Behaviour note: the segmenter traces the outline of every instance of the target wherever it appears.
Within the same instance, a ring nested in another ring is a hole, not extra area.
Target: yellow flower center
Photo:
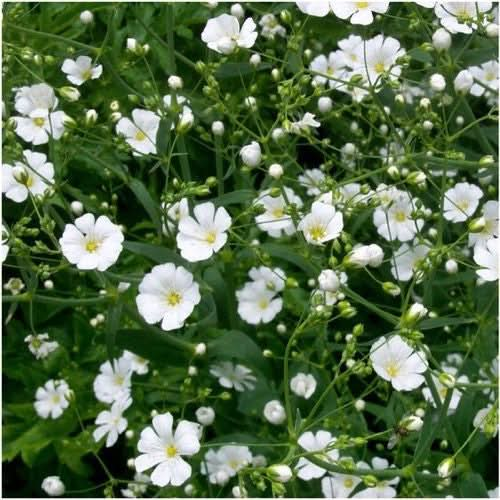
[[[258,303],[259,308],[263,310],[267,308],[269,304],[268,300],[266,299],[260,299]]]
[[[374,67],[376,72],[380,74],[381,73],[385,71],[385,67],[384,64],[379,62],[380,63],[376,63]]]
[[[42,343],[38,338],[36,338],[31,341],[32,348],[39,349],[41,347]]]
[[[45,121],[46,120],[42,117],[37,117],[33,119],[34,124],[39,127],[42,127],[44,125]]]
[[[84,71],[83,71],[81,75],[82,79],[87,80],[91,78],[92,74],[91,70],[89,69]]]
[[[460,209],[463,210],[467,210],[469,207],[469,201],[467,200],[463,200],[457,204]]]
[[[213,244],[216,240],[216,232],[214,231],[209,231],[205,236],[205,241],[210,244]]]
[[[276,208],[272,210],[272,215],[277,218],[281,218],[284,214],[283,208]]]
[[[139,130],[140,131],[137,131],[135,136],[135,140],[140,141],[142,141],[146,139],[146,134],[143,132]]]
[[[438,391],[441,398],[443,400],[445,399],[447,395],[448,389],[447,387],[443,387]]]
[[[93,240],[88,240],[85,247],[87,252],[92,253],[93,253],[99,248],[99,244],[97,241]]]
[[[388,375],[392,378],[396,377],[398,375],[399,371],[399,367],[396,362],[391,361],[386,367],[386,371]]]
[[[488,72],[488,73],[485,74],[485,80],[488,81],[493,81],[496,77],[497,76],[493,73]]]
[[[368,7],[368,2],[356,2],[356,7],[359,9],[363,9]]]
[[[173,445],[168,445],[165,449],[165,453],[167,457],[172,458],[176,456],[177,454],[177,450],[175,446]]]
[[[406,213],[400,210],[395,213],[395,220],[399,222],[404,222],[406,218]]]
[[[229,466],[233,469],[237,469],[239,467],[240,463],[236,460],[230,460],[229,462]]]
[[[350,478],[348,478],[344,480],[344,487],[348,488],[352,488],[354,483],[353,484],[353,480]]]
[[[116,385],[119,386],[123,385],[124,381],[124,377],[123,376],[118,374],[119,375],[115,375],[114,380]]]
[[[53,395],[51,399],[53,404],[58,404],[60,401],[60,397],[57,393],[56,395]]]
[[[317,226],[312,226],[309,230],[309,234],[312,239],[316,241],[318,241],[322,239],[326,234],[325,228],[319,225],[315,225]]]
[[[179,304],[181,300],[181,296],[179,293],[172,291],[167,295],[166,301],[167,299],[167,303],[171,306],[175,306]]]

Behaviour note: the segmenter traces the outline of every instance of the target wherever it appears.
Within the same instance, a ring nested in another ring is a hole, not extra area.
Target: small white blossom
[[[475,263],[480,267],[476,272],[479,277],[486,281],[497,281],[499,278],[499,249],[498,238],[490,238],[484,246],[480,245],[476,246],[474,250],[474,256],[473,256]]]
[[[45,359],[48,355],[56,350],[59,346],[58,341],[49,341],[49,335],[46,333],[42,334],[31,334],[25,337],[24,341],[28,343],[28,347],[31,353],[34,355],[36,359]]]
[[[463,183],[458,183],[452,188],[447,190],[444,195],[445,198],[443,208],[444,212],[443,214],[444,218],[452,222],[463,222],[473,215],[477,208],[480,200],[483,196],[482,190],[477,186],[473,184],[462,182]]]
[[[36,399],[34,406],[37,413],[41,418],[45,419],[49,418],[56,419],[60,417],[64,411],[69,405],[70,388],[64,380],[48,380],[43,387],[38,388],[35,395]]]
[[[59,476],[46,476],[42,482],[41,487],[46,494],[50,496],[60,496],[64,495],[65,491],[65,486]]]
[[[92,58],[85,56],[80,56],[75,60],[69,59],[65,59],[61,68],[62,71],[66,74],[69,81],[75,85],[79,86],[91,79],[98,79],[102,74],[103,69],[101,65],[92,66]]]
[[[274,425],[280,425],[285,421],[286,417],[286,413],[284,408],[280,401],[276,400],[268,401],[264,407],[263,414],[267,421]]]
[[[315,434],[311,432],[306,432],[299,437],[298,442],[301,448],[308,452],[323,452],[328,457],[327,460],[338,460],[339,456],[338,450],[334,449],[333,446],[336,440],[328,431],[320,430]],[[296,465],[297,475],[300,479],[307,481],[313,479],[320,478],[325,474],[326,470],[311,462],[306,457],[301,457]]]
[[[227,14],[223,14],[215,18],[209,19],[201,35],[202,41],[206,43],[209,48],[221,54],[230,54],[235,51],[237,47],[250,48],[254,45],[258,35],[256,31],[256,25],[252,18],[247,18],[244,22],[240,30],[240,25],[237,17]]]
[[[137,156],[149,154],[156,154],[156,140],[160,122],[160,117],[151,111],[136,108],[132,112],[132,121],[128,118],[121,118],[116,125],[116,133],[125,136],[126,142],[130,145],[133,150],[133,155]]]
[[[122,357],[111,361],[107,361],[100,366],[100,372],[94,380],[93,387],[96,398],[101,402],[110,404],[119,400],[126,399],[130,394],[132,370],[130,361]]]
[[[240,364],[235,365],[230,362],[220,362],[210,367],[210,372],[214,377],[218,378],[218,381],[221,386],[227,388],[233,388],[237,391],[242,392],[246,390],[254,390],[256,379],[251,370]]]
[[[130,407],[133,401],[129,398],[124,398],[115,401],[109,410],[105,410],[99,413],[96,419],[95,423],[97,426],[93,433],[93,437],[96,442],[100,441],[103,437],[107,435],[106,442],[106,447],[112,447],[118,439],[119,435],[123,433],[127,428],[128,422],[123,416],[123,412]]]
[[[290,388],[296,395],[305,399],[309,399],[315,391],[317,384],[316,380],[312,374],[297,373],[290,381]]]
[[[314,245],[321,245],[326,242],[339,237],[343,227],[343,217],[341,213],[336,211],[333,206],[320,202],[314,202],[311,208],[311,212],[301,219],[297,229],[302,231],[307,242]]]

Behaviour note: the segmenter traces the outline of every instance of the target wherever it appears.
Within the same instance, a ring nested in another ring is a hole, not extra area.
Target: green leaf
[[[467,472],[459,478],[457,483],[457,487],[460,493],[460,497],[467,498],[485,498],[489,497],[487,488],[480,474],[473,472]]]
[[[255,191],[248,189],[241,190],[237,190],[230,193],[227,193],[220,196],[211,200],[216,206],[224,206],[238,204],[242,204],[247,202],[255,197]]]
[[[171,134],[172,120],[169,118],[163,118],[160,122],[156,138],[157,148],[159,156],[167,153],[170,141]]]
[[[186,262],[177,253],[170,249],[156,245],[144,243],[125,241],[123,247],[131,252],[148,258],[160,264],[172,262],[178,265],[186,265]]]
[[[161,229],[161,224],[159,212],[159,204],[155,202],[142,182],[137,179],[131,179],[129,182],[129,186],[141,204],[144,208],[155,225],[159,229]]]
[[[422,321],[419,326],[422,330],[432,329],[437,328],[441,328],[447,325],[452,326],[464,324],[476,323],[475,319],[468,318],[450,317],[444,317],[442,318],[433,318]]]
[[[261,249],[273,257],[284,260],[293,264],[304,271],[309,277],[315,277],[319,274],[319,270],[306,258],[288,249],[283,245],[271,243],[265,243],[260,246]]]
[[[253,73],[257,71],[262,71],[271,68],[271,63],[262,63],[256,68],[249,63],[245,62],[231,62],[229,63],[225,63],[218,67],[215,74],[215,78],[229,78],[242,76]]]
[[[419,439],[416,446],[414,454],[414,463],[419,463],[424,454],[426,454],[430,448],[434,439],[435,431],[435,418],[436,412],[429,409],[425,414],[422,428],[419,434]]]

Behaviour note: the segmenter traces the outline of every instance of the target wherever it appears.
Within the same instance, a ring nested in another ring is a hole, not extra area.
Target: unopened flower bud
[[[272,479],[279,482],[284,483],[288,482],[292,477],[293,473],[289,466],[282,464],[277,464],[269,466],[267,470]]]
[[[455,461],[453,457],[448,457],[443,460],[442,460],[438,466],[437,471],[438,475],[442,478],[446,478],[449,477],[452,473],[455,467]]]

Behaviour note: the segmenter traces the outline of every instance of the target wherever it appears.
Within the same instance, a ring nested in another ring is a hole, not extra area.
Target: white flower
[[[188,101],[184,96],[176,95],[175,99],[177,107],[182,107],[181,111],[178,113],[177,120],[177,124],[178,130],[185,130],[189,129],[192,125],[194,121],[194,115],[191,108],[187,105]],[[166,109],[171,110],[174,106],[174,100],[170,94],[164,96],[163,103]],[[171,124],[171,130],[175,127],[174,123]]]
[[[465,182],[457,183],[454,187],[447,190],[444,195],[445,197],[443,207],[444,212],[443,215],[445,219],[455,223],[464,221],[474,214],[483,195],[482,191],[478,186]]]
[[[56,419],[60,417],[64,411],[69,405],[70,388],[64,380],[53,380],[51,379],[46,382],[44,386],[38,388],[35,395],[36,399],[34,406],[37,413],[40,417],[45,419],[49,418]]]
[[[482,245],[477,245],[474,250],[474,261],[481,268],[475,271],[484,281],[497,281],[499,277],[499,249],[498,238],[490,238],[483,247]]]
[[[180,421],[174,433],[173,430],[173,417],[169,412],[154,417],[152,421],[153,426],[145,428],[141,433],[137,448],[142,454],[135,459],[135,468],[139,472],[155,467],[150,477],[153,484],[162,487],[167,485],[178,486],[184,483],[191,475],[191,466],[181,457],[195,455],[200,449],[198,434],[198,424],[184,420]]]
[[[299,437],[298,444],[307,452],[323,452],[328,458],[325,460],[338,460],[340,452],[332,447],[336,439],[327,431],[320,430],[315,435],[311,432],[306,432]],[[297,475],[300,479],[308,481],[309,480],[322,477],[325,474],[326,470],[314,464],[304,457],[301,457],[296,465]],[[329,451],[324,451],[329,447]]]
[[[318,109],[320,113],[324,114],[328,113],[332,110],[333,106],[333,102],[331,98],[326,96],[323,96],[318,99]]]
[[[138,498],[142,496],[147,490],[148,485],[151,481],[149,476],[142,473],[136,472],[134,475],[134,482],[130,483],[127,483],[127,488],[120,490],[121,494],[126,498]]]
[[[276,400],[268,401],[264,407],[263,413],[265,418],[273,425],[280,425],[285,421],[286,417],[286,413],[284,408],[280,401]]]
[[[471,88],[474,82],[473,76],[469,70],[466,69],[459,72],[454,80],[454,86],[455,92],[460,93],[466,94]]]
[[[295,134],[307,133],[311,127],[315,128],[320,127],[321,123],[315,120],[315,115],[311,113],[306,112],[300,120],[296,121],[290,123],[290,131]]]
[[[72,83],[78,86],[82,85],[85,82],[90,79],[98,79],[102,74],[102,65],[93,66],[91,57],[86,56],[80,56],[75,60],[69,59],[65,59],[61,68],[62,71],[67,74],[67,79]]]
[[[277,179],[281,178],[284,172],[282,165],[275,163],[269,166],[268,173],[273,178]]]
[[[179,230],[176,239],[178,248],[181,250],[182,257],[191,262],[195,262],[208,259],[222,248],[227,240],[227,231],[231,225],[231,218],[224,207],[220,207],[215,211],[214,203],[208,202],[197,205],[194,209],[194,213],[196,220],[190,216],[183,217],[179,223]]]
[[[427,370],[427,362],[425,356],[422,352],[415,352],[400,336],[396,335],[388,339],[382,337],[375,341],[370,350],[370,359],[376,373],[382,378],[390,382],[395,390],[400,391],[409,391],[417,388],[424,382],[424,378],[421,374]]]
[[[295,204],[297,208],[302,208],[302,200],[296,195],[292,189],[285,187],[283,189],[284,195],[282,194],[276,197],[270,196],[270,190],[263,191],[253,202],[254,205],[263,205],[265,212],[254,217],[259,229],[266,232],[272,237],[276,238],[281,237],[283,233],[290,236],[296,232],[296,228],[292,218],[284,212],[288,205]]]
[[[309,399],[315,391],[317,384],[316,380],[312,374],[297,373],[290,381],[290,388],[294,394],[305,399]]]
[[[353,498],[393,498],[397,496],[397,491],[393,486],[397,485],[400,480],[399,476],[388,480],[378,480],[376,486],[374,487],[367,488],[354,495]],[[386,470],[394,465],[389,466],[389,462],[385,459],[377,457],[374,457],[371,462],[373,470]],[[364,469],[369,468],[368,464],[359,461],[358,465]]]
[[[243,320],[250,324],[255,325],[261,323],[270,323],[282,309],[283,302],[281,298],[276,296],[275,291],[269,290],[263,281],[245,283],[244,287],[236,292],[236,296],[238,301],[238,313]]]
[[[62,496],[65,492],[65,485],[61,480],[59,476],[46,476],[42,482],[41,487],[47,495],[52,496]]]
[[[242,160],[244,164],[251,167],[255,167],[259,165],[261,161],[261,149],[260,145],[256,141],[252,141],[251,143],[242,147],[239,153]]]
[[[334,3],[335,0],[306,0],[304,1],[296,1],[298,8],[304,13],[308,15],[322,17],[326,16],[330,11],[330,5]]]
[[[277,267],[272,269],[268,267],[264,266],[257,267],[259,268],[254,267],[250,269],[249,274],[250,278],[255,282],[263,282],[268,290],[276,292],[282,291],[285,287],[286,276],[283,270]]]
[[[177,267],[171,263],[153,266],[151,272],[145,275],[139,286],[139,294],[136,298],[136,303],[140,314],[150,325],[161,321],[161,328],[167,331],[181,328],[201,299],[198,284],[193,281],[193,275],[182,266]]]
[[[62,111],[49,112],[47,108],[39,108],[32,111],[25,117],[11,117],[15,124],[15,133],[25,141],[37,145],[48,144],[50,135],[55,140],[60,139],[64,132],[65,126],[65,122],[70,118]]]
[[[390,195],[392,198],[387,206],[378,207],[373,214],[373,221],[378,233],[384,238],[389,241],[397,239],[402,242],[413,239],[416,233],[420,231],[424,224],[423,219],[413,219],[412,214],[416,200],[412,199],[406,192],[399,191],[394,195]]]
[[[473,426],[480,429],[483,432],[490,434],[494,437],[498,432],[498,422],[497,409],[490,405],[486,407],[479,410],[476,414],[473,420]],[[493,430],[493,433],[490,431]]]
[[[325,498],[348,498],[352,492],[361,481],[361,477],[346,474],[336,473],[330,473],[321,480],[321,486],[322,492]],[[356,464],[358,468],[363,468],[364,462],[359,462]]]
[[[392,262],[391,272],[395,279],[402,281],[407,281],[411,279],[418,266],[425,258],[430,250],[429,246],[422,244],[418,244],[414,246],[411,246],[404,242],[399,249],[395,253]]]
[[[373,267],[379,267],[382,263],[384,255],[381,247],[375,244],[371,244],[369,245],[361,245],[354,247],[353,251],[347,256],[347,261],[349,265],[360,268],[368,266]]]
[[[123,412],[130,407],[132,401],[129,397],[117,400],[111,406],[110,410],[105,410],[99,413],[94,423],[98,426],[93,433],[93,437],[96,442],[100,441],[103,437],[107,435],[106,443],[106,447],[111,447],[116,443],[118,436],[127,430],[128,421],[123,416]]]
[[[133,155],[138,156],[157,152],[156,145],[156,140],[160,122],[160,117],[151,111],[136,108],[132,112],[132,121],[128,118],[121,118],[116,125],[116,132],[125,137],[126,142],[130,145],[133,150]]]
[[[406,313],[405,312],[404,318],[407,322],[411,323],[415,323],[423,319],[428,314],[428,310],[422,303],[417,302],[412,304]]]
[[[302,231],[307,242],[314,245],[321,245],[326,242],[338,237],[343,229],[343,217],[341,213],[336,211],[335,207],[318,201],[312,203],[311,212],[299,221],[298,229]]]
[[[274,480],[282,483],[286,483],[293,477],[293,473],[289,466],[282,464],[277,464],[269,466],[267,470],[270,474]]]
[[[310,69],[317,73],[321,73],[321,75],[314,75],[313,81],[314,81],[318,84],[323,85],[328,82],[329,87],[332,89],[338,89],[345,85],[341,82],[336,81],[339,80],[348,80],[348,73],[344,59],[344,54],[340,51],[330,52],[328,58],[324,55],[319,55],[312,60],[310,64]],[[331,79],[333,78],[338,80]]]
[[[355,73],[359,74],[373,86],[376,86],[383,72],[388,75],[391,80],[395,80],[400,76],[402,68],[396,64],[397,59],[405,55],[405,50],[401,48],[399,41],[392,37],[385,37],[382,35],[378,35],[373,38],[368,40],[363,44],[358,45],[358,52],[357,61],[353,69]]]
[[[374,21],[373,12],[383,14],[388,10],[390,1],[353,2],[355,1],[331,1],[330,3],[331,9],[336,16],[342,19],[350,19],[351,24],[368,25]]]
[[[180,221],[189,215],[189,207],[187,198],[183,198],[179,201],[171,204],[162,203],[161,207],[164,214],[164,222],[162,227],[164,234],[168,235],[169,232],[173,232],[177,228]]]
[[[211,366],[210,371],[211,375],[218,378],[218,381],[221,386],[229,389],[233,388],[237,391],[242,392],[246,390],[253,390],[255,386],[256,378],[252,373],[252,371],[246,367],[240,364],[234,365],[232,362],[224,361]]]
[[[35,357],[37,359],[45,359],[49,354],[57,349],[59,345],[57,341],[48,341],[49,337],[47,333],[35,335],[31,334],[25,337],[24,341],[28,343],[28,347],[30,351]]]
[[[244,446],[227,445],[222,447],[216,452],[211,449],[206,453],[201,464],[201,472],[204,476],[208,474],[210,483],[214,484],[223,485],[232,477],[236,476],[237,472],[252,463],[252,455],[248,447]]]
[[[100,366],[100,372],[94,380],[93,388],[96,398],[101,402],[110,404],[116,401],[127,398],[130,393],[132,371],[130,361],[123,358],[114,359],[113,362],[107,361]]]
[[[438,28],[432,36],[432,41],[434,48],[440,51],[448,50],[451,46],[452,42],[451,34],[443,28]]]
[[[364,43],[363,39],[357,35],[351,34],[346,38],[338,41],[338,46],[341,50],[336,54],[341,57],[345,66],[352,68],[358,66],[360,61],[359,57],[362,53],[364,61],[364,50],[362,50]]]
[[[225,131],[225,127],[223,122],[221,121],[213,121],[211,127],[212,132],[215,136],[219,136],[219,137],[223,135]]]
[[[259,24],[262,28],[261,34],[264,38],[273,39],[277,35],[282,37],[286,37],[286,30],[283,26],[279,24],[278,20],[274,14],[269,13],[263,15],[260,20]]]
[[[468,243],[469,246],[485,245],[488,239],[492,237],[498,237],[499,219],[499,206],[498,201],[489,200],[482,206],[482,217],[484,220],[484,229],[478,233],[469,232]]]
[[[478,14],[491,10],[492,2],[488,1],[476,2],[466,2],[436,2],[435,13],[440,20],[442,26],[452,33],[459,33],[470,34],[473,30],[477,29],[477,18]]]
[[[52,183],[54,176],[54,168],[52,163],[48,162],[45,154],[35,152],[28,150],[23,151],[24,162],[15,162],[13,166],[7,164],[3,164],[2,173],[2,192],[4,192],[6,197],[18,203],[25,201],[30,193],[34,196],[44,194]]]
[[[321,193],[319,187],[325,178],[325,175],[320,169],[317,168],[305,170],[303,174],[298,176],[299,183],[304,187],[307,188],[307,194],[311,196],[315,196]]]
[[[149,369],[148,367],[149,361],[137,355],[130,351],[124,350],[122,358],[130,362],[130,366],[131,370],[139,375],[143,375],[148,373]]]
[[[470,89],[470,93],[475,96],[489,95],[491,93],[496,94],[499,87],[499,78],[498,74],[499,70],[498,61],[492,60],[477,66],[473,66],[468,68],[474,79],[481,83],[482,85],[478,83],[474,83]]]
[[[247,18],[241,27],[241,30],[237,17],[227,14],[223,14],[215,18],[209,19],[201,35],[202,41],[206,43],[209,48],[221,54],[231,54],[237,47],[250,48],[254,45],[258,35],[256,31],[256,25],[252,18]]]
[[[337,292],[340,287],[340,281],[337,273],[331,269],[322,270],[318,278],[318,282],[320,290],[330,292]]]
[[[170,75],[167,81],[169,88],[173,90],[177,90],[182,89],[183,85],[183,81],[182,78],[176,75]]]
[[[215,412],[213,408],[211,407],[199,407],[196,411],[195,413],[197,420],[201,425],[206,426],[210,425],[214,422],[215,416]]]
[[[456,388],[449,388],[440,381],[438,377],[431,375],[440,400],[440,404],[442,404],[447,396],[448,392],[452,391],[451,397],[447,412],[448,415],[453,414],[456,410],[462,396],[462,392]],[[428,387],[422,388],[422,393],[426,401],[427,401],[434,407],[438,407],[431,391]],[[454,367],[443,366],[443,372],[450,375],[455,376],[458,370]],[[469,383],[469,378],[465,375],[461,375],[456,380],[456,382],[463,383]]]
[[[432,90],[436,92],[441,92],[445,90],[446,86],[446,82],[445,77],[441,74],[437,73],[433,73],[429,79],[429,83]]]
[[[117,261],[122,249],[122,245],[124,238],[123,234],[118,225],[112,223],[108,217],[103,215],[99,216],[96,221],[93,214],[88,213],[76,219],[74,224],[66,224],[62,237],[59,240],[63,254],[70,263],[76,264],[77,268],[83,270],[96,269],[103,272]]]
[[[21,87],[16,90],[15,99],[15,109],[22,115],[27,116],[32,112],[39,109],[51,110],[57,108],[58,100],[55,94],[53,88],[44,83]]]

